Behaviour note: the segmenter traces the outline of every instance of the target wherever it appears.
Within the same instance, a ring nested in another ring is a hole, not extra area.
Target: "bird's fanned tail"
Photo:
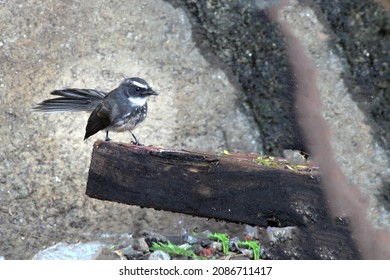
[[[53,95],[60,96],[56,98],[46,100],[36,105],[33,110],[45,112],[75,111],[93,111],[101,102],[105,97],[107,93],[95,90],[89,89],[72,89],[56,90],[50,93]]]

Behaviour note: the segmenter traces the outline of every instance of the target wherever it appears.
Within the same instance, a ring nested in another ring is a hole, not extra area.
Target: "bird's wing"
[[[104,129],[110,125],[110,108],[107,108],[107,103],[101,102],[91,114],[88,120],[84,140],[93,135],[99,131]]]

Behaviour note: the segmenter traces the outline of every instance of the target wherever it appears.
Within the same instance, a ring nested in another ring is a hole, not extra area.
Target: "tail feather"
[[[89,89],[66,89],[62,90],[56,90],[50,93],[52,95],[61,96],[56,98],[46,100],[36,105],[33,109],[37,111],[48,112],[73,111],[93,111],[101,101],[106,96],[105,92]]]

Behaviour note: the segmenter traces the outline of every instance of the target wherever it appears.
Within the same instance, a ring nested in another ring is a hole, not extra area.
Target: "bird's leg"
[[[134,134],[130,131],[130,132],[132,135],[135,141],[131,141],[132,144],[139,146],[143,146],[137,139]]]
[[[106,134],[105,141],[111,141],[111,140],[108,135],[108,131],[107,129]]]

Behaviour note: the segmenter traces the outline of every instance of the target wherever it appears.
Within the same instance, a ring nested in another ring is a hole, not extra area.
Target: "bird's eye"
[[[136,91],[140,91],[141,90],[140,87],[136,87]]]

